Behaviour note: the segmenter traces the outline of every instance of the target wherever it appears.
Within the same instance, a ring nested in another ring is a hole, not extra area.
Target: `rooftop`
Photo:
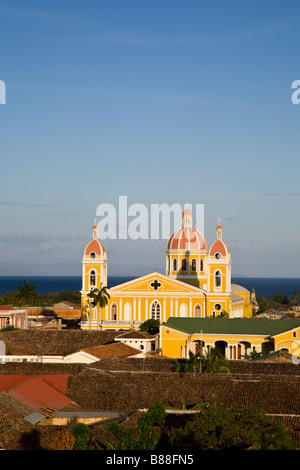
[[[181,331],[188,334],[200,333],[201,331],[205,334],[244,334],[270,336],[274,336],[295,328],[299,328],[300,324],[299,320],[284,320],[254,319],[256,318],[246,319],[204,318],[175,318],[173,317],[168,319],[164,326]]]

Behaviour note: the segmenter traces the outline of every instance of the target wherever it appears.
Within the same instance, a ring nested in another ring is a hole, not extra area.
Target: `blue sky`
[[[6,83],[6,105],[0,105],[0,148],[1,170],[0,209],[0,274],[80,274],[83,249],[90,238],[97,207],[103,203],[118,204],[119,195],[127,195],[129,204],[180,203],[205,204],[205,235],[209,244],[213,244],[218,216],[222,219],[223,235],[231,251],[233,275],[299,277],[300,253],[299,239],[300,223],[299,150],[300,106],[291,103],[292,81],[300,79],[299,40],[300,5],[298,1],[189,1],[164,0],[147,2],[127,0],[0,1],[0,79]],[[110,274],[143,274],[153,269],[165,270],[165,240],[106,240]]]

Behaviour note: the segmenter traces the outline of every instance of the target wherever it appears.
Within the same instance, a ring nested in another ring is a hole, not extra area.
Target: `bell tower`
[[[87,323],[87,312],[89,312],[90,320],[91,324],[96,318],[96,309],[91,304],[91,300],[88,295],[92,289],[97,289],[99,292],[102,286],[107,287],[107,254],[103,245],[98,238],[98,228],[95,222],[92,231],[92,239],[85,248],[82,261],[82,281],[81,300],[82,316],[81,323],[83,328],[85,323]]]

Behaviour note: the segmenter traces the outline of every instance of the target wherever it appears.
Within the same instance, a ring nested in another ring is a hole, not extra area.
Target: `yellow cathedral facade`
[[[223,231],[221,225],[216,226],[216,239],[210,247],[202,234],[193,227],[192,212],[188,209],[184,209],[182,216],[182,226],[171,235],[166,247],[166,270],[165,275],[156,271],[107,289],[110,297],[107,304],[102,307],[94,304],[88,295],[92,289],[100,290],[102,286],[107,286],[108,264],[107,254],[103,244],[98,238],[98,227],[94,224],[92,239],[85,248],[82,263],[82,276],[81,305],[82,311],[81,328],[85,330],[132,329],[138,329],[141,324],[149,319],[159,320],[161,324],[167,322],[169,318],[212,318],[216,317],[237,318],[250,318],[252,314],[252,305],[250,299],[250,292],[242,286],[231,283],[231,258],[230,251],[223,239]]]

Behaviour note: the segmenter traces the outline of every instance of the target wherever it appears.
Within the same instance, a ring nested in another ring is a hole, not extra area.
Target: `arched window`
[[[187,260],[184,258],[183,257],[181,264],[181,271],[186,271],[187,269]]]
[[[201,316],[201,307],[198,303],[195,307],[195,316],[196,318],[200,318]]]
[[[188,316],[188,312],[187,305],[184,303],[180,305],[180,312],[179,310],[180,317],[186,317]]]
[[[116,303],[113,303],[111,306],[111,320],[116,321],[117,319],[117,307]]]
[[[155,300],[155,301],[152,302],[151,307],[151,318],[156,320],[160,320],[161,307],[159,302]]]
[[[126,321],[130,322],[132,319],[132,308],[130,303],[128,302],[127,302],[124,307],[124,321]]]
[[[90,273],[90,286],[95,286],[96,284],[96,274],[94,270],[93,269]]]
[[[191,271],[194,272],[198,271],[197,270],[197,261],[196,259],[192,259],[191,267]]]
[[[200,262],[200,271],[203,272],[204,268],[203,270],[204,266],[203,259],[201,259]]]
[[[173,271],[177,271],[177,260],[175,257],[173,260]]]
[[[216,271],[215,276],[215,287],[220,287],[221,285],[221,275],[220,271]]]

